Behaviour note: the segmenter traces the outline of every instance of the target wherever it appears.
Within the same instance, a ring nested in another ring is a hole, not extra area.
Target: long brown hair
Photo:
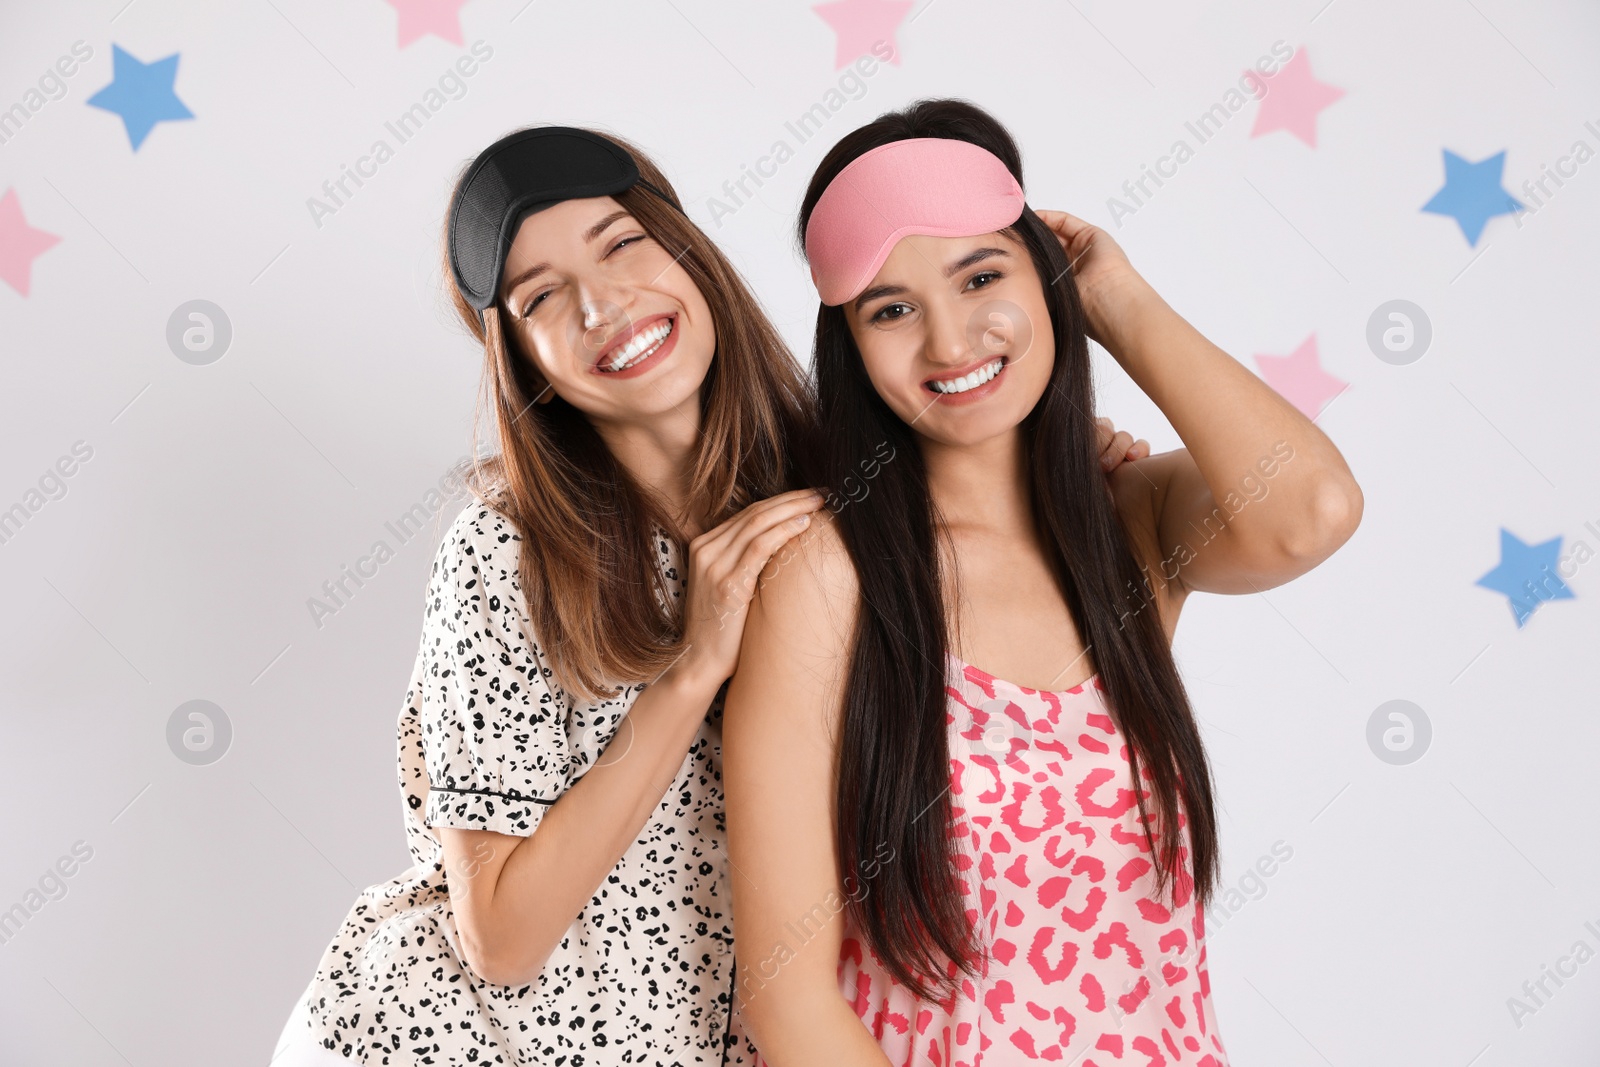
[[[850,916],[898,982],[926,997],[953,992],[961,973],[978,974],[982,947],[968,921],[955,865],[946,702],[947,615],[939,544],[948,537],[930,498],[926,470],[912,430],[874,390],[840,307],[820,307],[813,356],[821,418],[830,431],[820,445],[810,484],[837,487],[886,440],[895,459],[880,465],[871,492],[839,512],[840,532],[859,577],[861,607],[848,666],[836,779],[835,836],[841,870],[878,869],[871,893],[850,895]],[[1145,581],[1098,464],[1093,390],[1084,315],[1070,264],[1052,232],[1026,207],[1009,232],[1026,246],[1043,285],[1057,354],[1047,390],[1020,426],[1028,458],[1033,515],[1063,595],[1090,648],[1116,724],[1125,737],[1145,846],[1155,858],[1157,893],[1170,889],[1180,905],[1197,889],[1203,906],[1219,871],[1212,786],[1199,732],[1157,614],[1133,604]],[[1022,184],[1021,156],[1008,132],[989,114],[962,100],[926,100],[883,116],[844,137],[820,163],[805,194],[799,219],[800,239],[822,192],[847,164],[871,149],[906,138],[939,137],[972,141],[996,155]],[[1180,795],[1193,845],[1193,876],[1184,870],[1178,833]],[[1160,826],[1151,826],[1142,777],[1153,787]],[[895,849],[895,863],[871,862],[885,843]]]
[[[521,537],[519,581],[529,608],[531,629],[550,655],[558,682],[584,697],[611,696],[621,684],[654,679],[678,658],[684,647],[678,604],[663,590],[651,528],[656,525],[681,542],[682,532],[657,495],[628,475],[583,413],[548,389],[535,365],[504,327],[498,302],[479,315],[458,290],[446,259],[442,277],[461,322],[484,347],[479,419],[492,415],[499,451],[469,464],[463,475],[474,492],[511,518]],[[610,134],[594,130],[631,153],[642,177],[665,195],[665,199],[636,186],[613,197],[687,271],[710,307],[716,335],[716,350],[701,389],[701,429],[690,482],[698,510],[714,526],[753,501],[801,486],[794,463],[815,421],[811,383],[736,270],[706,235],[685,215],[674,187],[642,150]]]

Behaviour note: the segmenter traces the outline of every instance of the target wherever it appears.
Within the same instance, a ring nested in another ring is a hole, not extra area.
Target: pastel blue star
[[[179,57],[178,53],[148,64],[143,63],[113,43],[114,78],[112,82],[87,100],[88,105],[116,113],[122,118],[133,149],[137,151],[157,122],[195,118],[193,114],[176,96],[173,89]]]
[[[1477,163],[1471,163],[1449,151],[1443,150],[1446,184],[1423,207],[1421,211],[1455,217],[1470,245],[1475,246],[1489,218],[1522,210],[1525,206],[1509,194],[1501,185],[1506,152],[1502,151]]]
[[[1536,545],[1528,545],[1502,527],[1501,532],[1501,561],[1496,567],[1477,580],[1475,584],[1503,593],[1508,597],[1517,625],[1520,629],[1539,605],[1548,600],[1576,598],[1557,572],[1562,537],[1558,537]]]

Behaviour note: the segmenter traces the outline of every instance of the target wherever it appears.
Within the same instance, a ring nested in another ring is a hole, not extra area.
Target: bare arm
[[[832,817],[836,740],[846,660],[858,593],[853,569],[831,521],[822,521],[795,541],[762,586],[746,628],[741,663],[725,698],[724,773],[738,973],[738,1006],[766,1061],[774,1067],[828,1064],[838,1067],[887,1067],[889,1062],[839,990],[837,975],[844,924],[844,891],[836,859]]]
[[[1271,387],[1208,340],[1172,309],[1134,269],[1109,234],[1062,212],[1041,212],[1075,263],[1092,332],[1167,417],[1186,447],[1127,464],[1112,479],[1144,478],[1149,483],[1147,523],[1152,524],[1162,557],[1183,589],[1242,594],[1272,587],[1304,574],[1337,550],[1355,531],[1362,513],[1363,495],[1341,454],[1324,432]]]
[[[675,666],[638,696],[596,764],[554,802],[531,836],[520,837],[484,830],[439,827],[435,830],[443,846],[447,882],[464,953],[471,968],[485,981],[516,986],[533,981],[580,912],[641,831],[675,777],[722,681],[682,672]]]
[[[756,576],[774,552],[802,528],[795,521],[820,507],[821,497],[799,490],[759,502],[690,543],[685,613],[686,650],[681,658],[638,696],[597,762],[549,806],[530,836],[520,837],[487,830],[438,826],[453,909],[467,962],[480,977],[500,985],[532,982],[581,911],[638,835],[676,775],[719,687],[733,673]]]

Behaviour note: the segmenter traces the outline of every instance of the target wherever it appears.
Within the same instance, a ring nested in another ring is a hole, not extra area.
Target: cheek
[[[884,373],[882,365],[863,354],[863,366],[868,380],[875,392],[881,397],[892,398],[896,395],[900,383]]]
[[[708,362],[717,350],[718,335],[714,316],[707,305],[702,301],[697,313],[693,305],[685,305],[694,319],[694,336],[699,350]]]
[[[521,331],[518,338],[520,352],[546,377],[563,377],[572,373],[571,342],[582,342],[581,335],[569,339],[562,330],[541,326]]]
[[[1026,360],[1034,365],[1034,372],[1047,379],[1052,371],[1056,355],[1055,340],[1048,311],[1042,303],[1034,304],[1030,302],[1022,306],[1018,313],[1017,337],[1020,349],[1026,352]]]
[[[687,313],[693,324],[696,340],[700,348],[707,353],[715,352],[717,340],[716,326],[713,313],[697,285],[684,272],[681,284],[674,286],[674,294]]]
[[[1053,372],[1056,354],[1053,335],[1048,331],[1035,332],[1028,357],[1036,365],[1038,372],[1047,380]]]
[[[878,336],[863,350],[857,342],[865,372],[875,392],[900,416],[907,421],[915,417],[925,403],[920,382],[910,371],[914,363],[915,352],[898,343],[898,339]]]

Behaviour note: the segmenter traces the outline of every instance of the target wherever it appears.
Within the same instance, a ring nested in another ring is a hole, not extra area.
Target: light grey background
[[[1311,575],[1262,595],[1191,599],[1176,644],[1219,779],[1226,879],[1249,903],[1213,927],[1208,960],[1223,1038],[1239,1066],[1595,1064],[1600,1029],[1600,962],[1588,961],[1518,1026],[1506,1003],[1581,940],[1600,950],[1596,849],[1593,563],[1519,630],[1504,597],[1473,583],[1498,563],[1501,527],[1529,542],[1599,543],[1600,497],[1592,440],[1600,161],[1590,161],[1535,215],[1496,218],[1473,249],[1452,220],[1418,210],[1443,182],[1441,148],[1477,160],[1506,149],[1505,186],[1515,194],[1600,121],[1600,14],[1592,3],[1471,0],[979,4],[920,0],[896,33],[902,63],[880,67],[807,144],[784,126],[839,85],[833,30],[804,3],[470,1],[461,11],[465,47],[431,37],[398,49],[395,13],[381,1],[247,0],[225,4],[110,0],[6,6],[0,41],[0,107],[9,107],[78,39],[95,55],[0,151],[0,191],[16,189],[29,223],[63,239],[34,262],[30,297],[0,286],[0,507],[10,507],[80,439],[94,455],[1,551],[5,847],[0,853],[0,909],[18,902],[81,840],[93,854],[0,950],[0,1059],[7,1064],[259,1064],[357,891],[406,867],[393,732],[419,635],[425,575],[448,507],[404,546],[385,530],[469,450],[478,356],[441,301],[437,239],[451,177],[485,143],[523,123],[600,124],[653,152],[701,222],[746,274],[792,345],[806,353],[816,301],[788,233],[804,180],[829,143],[881,111],[922,95],[964,95],[997,112],[1025,147],[1030,202],[1112,225],[1107,203],[1278,40],[1309,51],[1315,75],[1347,93],[1320,116],[1315,150],[1282,132],[1250,139],[1253,102],[1114,234],[1167,299],[1246,366],[1315,336],[1327,372],[1352,384],[1320,417],[1364,487],[1366,516],[1355,538]],[[307,202],[480,39],[494,55],[336,214],[314,224]],[[110,81],[113,41],[146,62],[180,52],[176,91],[197,118],[158,125],[135,154],[117,117],[83,102]],[[1432,349],[1409,367],[1383,363],[1366,347],[1367,316],[1389,299],[1414,300],[1432,320]],[[196,298],[220,305],[233,324],[230,350],[209,366],[179,361],[165,340],[169,314]],[[1424,758],[1397,767],[1368,749],[1367,722],[1378,705],[1403,698],[1425,710],[1433,736]],[[1181,444],[1158,411],[1103,352],[1096,353],[1103,410],[1161,451]],[[222,707],[233,733],[223,759],[191,766],[167,748],[168,717],[192,699]],[[397,552],[344,608],[315,624],[306,601],[382,538]],[[715,224],[709,199],[784,137],[798,150],[751,202]],[[1280,842],[1293,856],[1257,882],[1248,872]]]

